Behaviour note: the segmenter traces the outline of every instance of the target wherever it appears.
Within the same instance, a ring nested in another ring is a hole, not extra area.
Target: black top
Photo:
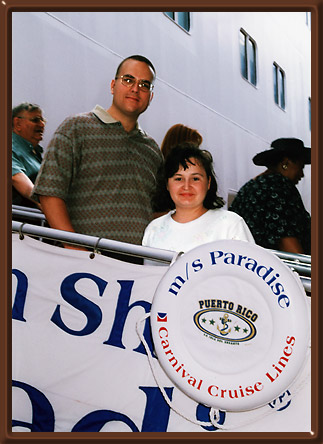
[[[250,229],[257,244],[266,248],[278,250],[278,243],[281,238],[286,237],[296,237],[300,242],[306,255],[311,253],[311,215],[306,211],[299,192],[291,180],[280,174],[265,174],[249,181],[240,189],[229,209],[235,212],[244,218]]]

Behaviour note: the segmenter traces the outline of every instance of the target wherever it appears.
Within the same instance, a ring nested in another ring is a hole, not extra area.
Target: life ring
[[[271,252],[248,242],[233,240],[221,240],[202,245],[186,253],[170,266],[158,285],[153,300],[151,312],[151,324],[153,340],[158,360],[169,378],[177,387],[194,400],[208,406],[229,411],[244,411],[254,409],[272,401],[290,386],[302,369],[310,338],[310,317],[305,293],[299,277]]]

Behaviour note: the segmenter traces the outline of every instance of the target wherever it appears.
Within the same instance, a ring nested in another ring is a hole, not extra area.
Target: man
[[[12,113],[12,203],[17,205],[33,207],[37,206],[36,202],[31,199],[31,196],[35,180],[41,165],[42,159],[42,154],[43,150],[39,143],[42,139],[46,121],[42,115],[42,111],[38,105],[27,103],[23,103],[13,108]]]
[[[115,78],[111,82],[112,103],[108,111],[97,105],[91,112],[81,114],[68,118],[59,126],[50,143],[41,169],[36,182],[34,192],[38,196],[47,219],[52,228],[92,235],[140,245],[143,232],[151,217],[150,191],[154,187],[156,173],[162,161],[162,156],[157,143],[139,128],[137,122],[138,116],[147,109],[153,97],[153,84],[155,77],[155,69],[149,60],[142,56],[135,55],[125,58],[118,67]]]

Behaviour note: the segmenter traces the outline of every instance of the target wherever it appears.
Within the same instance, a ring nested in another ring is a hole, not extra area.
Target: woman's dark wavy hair
[[[203,203],[205,208],[210,209],[221,208],[225,203],[222,197],[218,196],[218,187],[213,168],[213,159],[211,153],[205,150],[200,149],[197,144],[187,142],[174,146],[171,150],[157,174],[156,186],[151,199],[153,210],[155,212],[161,212],[168,211],[175,208],[175,205],[171,198],[167,188],[168,179],[174,176],[181,166],[186,170],[190,164],[193,164],[192,159],[196,160],[204,169],[208,178],[211,178],[210,186]]]

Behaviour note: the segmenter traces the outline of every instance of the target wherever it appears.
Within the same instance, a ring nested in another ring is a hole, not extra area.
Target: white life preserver
[[[174,384],[187,395],[198,402],[214,408],[230,411],[244,411],[254,409],[272,401],[290,386],[302,369],[310,338],[310,317],[305,293],[298,275],[290,270],[281,260],[268,250],[248,242],[232,240],[222,240],[203,245],[184,254],[170,267],[161,280],[154,296],[151,312],[151,327],[156,354],[163,369]]]

